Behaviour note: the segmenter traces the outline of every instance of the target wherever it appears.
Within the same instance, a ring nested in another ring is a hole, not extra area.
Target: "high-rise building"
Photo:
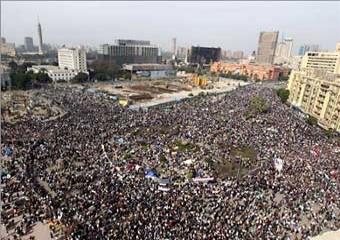
[[[173,58],[175,58],[177,54],[177,53],[176,38],[173,38],[172,41],[172,48]]]
[[[289,100],[292,105],[300,108],[304,112],[317,118],[321,127],[334,129],[340,132],[340,61],[340,51],[334,52],[308,52],[303,56],[302,61],[298,70],[291,73],[288,84],[288,88],[290,92]],[[340,44],[337,44],[337,50],[340,45]]]
[[[302,60],[300,66],[300,70],[305,71],[313,70],[314,71],[316,70],[320,72],[326,72],[334,74],[340,74],[340,52],[314,52],[308,51],[302,58]]]
[[[43,43],[42,34],[42,30],[40,22],[38,20],[38,31],[39,45],[38,44],[39,50],[39,54],[43,54]]]
[[[278,44],[276,48],[275,60],[273,61],[277,64],[281,64],[286,63],[290,61],[293,44],[293,39],[291,38],[286,38]]]
[[[58,51],[58,63],[60,68],[63,69],[67,68],[69,70],[73,70],[83,72],[87,72],[86,51],[82,49],[70,48],[63,48],[59,50]]]
[[[300,46],[299,51],[299,55],[303,56],[304,54],[305,56],[305,53],[310,51],[313,52],[318,52],[319,50],[319,45],[305,45],[307,44]]]
[[[186,55],[186,48],[184,47],[177,47],[177,51],[176,56],[182,59],[184,59]]]
[[[3,37],[1,37],[1,42],[0,43],[6,43],[6,39]]]
[[[191,63],[200,64],[211,64],[211,63],[220,61],[221,57],[221,48],[213,47],[204,47],[196,46],[192,46],[188,49],[187,56],[187,62]]]
[[[31,37],[25,37],[24,41],[25,43],[25,50],[29,52],[30,52],[34,51],[33,38]]]
[[[115,45],[111,45],[107,44],[100,45],[98,53],[98,57],[103,60],[109,61],[112,63],[120,65],[124,64],[135,63],[161,63],[161,56],[159,56],[160,52],[158,46],[152,45],[151,46],[150,41],[134,40],[125,40],[119,39],[115,41]]]
[[[275,52],[278,40],[279,33],[280,32],[277,31],[273,32],[261,32],[259,38],[258,48],[256,62],[260,64],[273,64],[274,62]]]

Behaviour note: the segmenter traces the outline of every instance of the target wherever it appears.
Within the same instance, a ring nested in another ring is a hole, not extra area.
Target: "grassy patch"
[[[195,151],[195,152],[199,150],[199,147],[196,145],[192,143],[184,141],[176,141],[176,146],[178,147],[178,151],[184,152],[185,151]]]
[[[236,157],[240,157],[244,159],[256,160],[257,153],[254,147],[247,145],[249,146],[243,146],[240,148],[233,148],[230,153],[230,155]]]
[[[148,150],[148,145],[144,142],[140,142],[141,145],[143,150],[146,151]]]
[[[162,163],[163,164],[168,162],[167,158],[163,155],[161,155],[159,160],[161,164]]]

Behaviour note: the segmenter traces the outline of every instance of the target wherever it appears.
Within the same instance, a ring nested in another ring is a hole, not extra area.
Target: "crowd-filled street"
[[[160,239],[246,239],[308,239],[323,232],[340,229],[340,181],[339,166],[340,142],[338,137],[327,138],[318,127],[310,125],[294,111],[281,103],[274,90],[256,85],[242,87],[223,96],[198,97],[172,105],[135,111],[120,106],[118,102],[103,98],[75,87],[59,85],[43,89],[42,93],[67,114],[49,121],[34,119],[14,124],[3,123],[1,132],[3,165],[2,220],[8,232],[13,232],[9,239],[19,239],[26,235],[36,223],[58,221],[65,229],[66,239],[129,239],[133,240]],[[231,150],[249,146],[256,150],[255,160],[246,160],[231,155]],[[270,109],[264,113],[259,113],[250,107],[251,98],[258,95],[265,97]],[[218,167],[221,160],[243,168],[243,174],[220,174]],[[278,158],[283,170],[275,165]]]

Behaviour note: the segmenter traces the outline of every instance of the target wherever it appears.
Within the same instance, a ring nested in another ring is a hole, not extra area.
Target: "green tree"
[[[52,82],[52,80],[48,75],[48,74],[43,72],[39,72],[39,73],[34,74],[34,79],[41,83],[48,83]]]
[[[310,115],[309,115],[307,119],[307,123],[313,126],[317,125],[318,123],[318,119]]]
[[[277,94],[280,98],[282,103],[286,103],[289,97],[290,92],[289,91],[288,89],[280,88],[281,89],[277,89],[276,92]]]
[[[250,105],[252,109],[259,113],[264,113],[269,110],[269,105],[266,100],[261,96],[259,95],[252,98],[251,103]]]
[[[31,84],[31,78],[29,74],[26,74],[22,72],[18,71],[19,72],[14,72],[10,74],[11,84],[13,89],[20,90],[25,90],[29,88]]]
[[[335,135],[335,131],[334,130],[330,128],[330,129],[324,131],[324,135],[329,138],[333,137]]]
[[[110,80],[110,78],[107,74],[100,72],[95,74],[95,78],[100,81]]]
[[[81,72],[77,74],[71,81],[73,83],[82,83],[88,80],[88,75],[85,73]]]
[[[11,70],[12,71],[16,71],[18,68],[18,64],[14,61],[13,60],[9,62],[8,65],[8,66]]]

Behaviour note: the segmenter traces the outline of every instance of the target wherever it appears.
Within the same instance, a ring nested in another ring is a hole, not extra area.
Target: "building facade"
[[[302,58],[300,69],[303,70],[308,70],[312,69],[314,70],[323,71],[336,74],[340,72],[340,51],[336,51],[338,52],[307,52]]]
[[[86,51],[82,49],[70,48],[65,48],[58,50],[58,63],[60,68],[66,68],[70,70],[73,70],[81,72],[87,72]]]
[[[60,81],[64,80],[65,81],[69,81],[75,77],[79,72],[74,70],[67,69],[61,68],[57,66],[45,65],[34,65],[26,70],[31,71],[29,70],[34,71],[32,72],[37,73],[41,71],[45,71],[48,75],[53,81]]]
[[[188,49],[187,56],[187,62],[193,64],[211,64],[211,63],[220,61],[221,57],[221,48],[213,47],[204,47],[196,46],[192,46]]]
[[[278,40],[279,33],[280,32],[277,31],[273,32],[261,32],[259,38],[257,55],[256,62],[259,64],[273,64]]]
[[[33,38],[31,37],[25,37],[24,40],[25,46],[25,50],[28,52],[33,52],[34,50]]]
[[[161,63],[161,56],[159,56],[159,47],[150,44],[150,41],[136,40],[127,40],[119,39],[115,41],[115,45],[111,45],[107,44],[100,45],[98,53],[100,59],[109,61],[115,64],[120,65],[132,63],[138,64],[147,63]]]
[[[281,64],[288,63],[291,59],[291,54],[293,46],[293,39],[291,38],[286,38],[278,44],[276,48],[275,58],[274,63],[277,64]]]
[[[314,52],[318,52],[319,50],[319,45],[302,45],[301,47],[300,45],[299,51],[299,55],[303,56],[304,54],[305,56],[305,53],[310,51]]]
[[[1,37],[1,39],[0,43],[6,43],[6,39],[3,37]]]
[[[323,53],[307,52],[303,58],[299,69],[292,72],[289,79],[288,88],[290,91],[289,102],[294,106],[298,107],[304,112],[317,118],[321,126],[325,128],[331,128],[340,132],[340,61],[340,52],[337,48],[337,52],[330,53],[326,52]]]
[[[155,79],[171,77],[175,77],[176,75],[176,71],[174,70],[172,65],[156,64],[128,64],[123,66],[123,69],[128,71],[132,73],[132,79]]]
[[[223,73],[228,74],[226,73],[245,75],[249,77],[249,79],[254,80],[259,80],[263,81],[268,80],[279,80],[281,76],[282,77],[286,77],[290,74],[290,69],[279,66],[271,66],[259,65],[247,63],[231,63],[221,62],[217,62],[211,65],[210,71],[213,72],[219,73]]]
[[[0,50],[1,54],[5,55],[12,56],[12,57],[16,55],[16,53],[15,44],[13,43],[0,43]]]

